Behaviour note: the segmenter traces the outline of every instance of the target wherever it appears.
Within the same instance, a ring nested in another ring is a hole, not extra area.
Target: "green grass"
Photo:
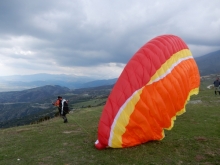
[[[180,116],[177,116],[173,129],[169,131],[165,131],[166,137],[161,141],[155,141],[146,143],[135,147],[120,149],[112,149],[98,150],[93,146],[97,138],[97,129],[98,123],[102,110],[102,106],[97,107],[77,109],[67,116],[69,121],[67,124],[62,123],[62,119],[58,117],[51,120],[46,121],[39,124],[16,127],[0,130],[0,165],[12,165],[16,164],[27,165],[87,165],[85,164],[97,165],[151,165],[192,164],[220,164],[220,96],[215,96],[213,90],[202,90],[199,95],[191,97],[191,100],[202,100],[197,104],[186,104],[186,112]]]
[[[73,105],[70,106],[73,107],[75,109],[86,107],[91,107],[96,106],[100,104],[105,102],[106,100],[106,98],[97,98],[87,101],[85,101],[77,103],[76,103]]]

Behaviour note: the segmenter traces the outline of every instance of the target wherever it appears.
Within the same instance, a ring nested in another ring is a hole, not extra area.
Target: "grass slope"
[[[214,164],[220,164],[220,110],[219,106],[220,102],[220,96],[214,96],[213,90],[202,90],[199,95],[191,97],[192,101],[187,104],[186,109],[186,113],[177,117],[172,131],[165,131],[166,137],[161,141],[156,141],[150,142],[134,147],[122,149],[108,149],[100,151],[94,148],[94,143],[97,137],[97,128],[99,119],[103,106],[79,109],[74,111],[68,115],[69,123],[63,124],[61,118],[56,118],[43,122],[39,124],[16,127],[0,130],[0,164],[5,165],[19,164],[24,165],[83,165],[87,164],[96,165],[125,165],[154,164]],[[200,103],[194,104],[197,100]]]

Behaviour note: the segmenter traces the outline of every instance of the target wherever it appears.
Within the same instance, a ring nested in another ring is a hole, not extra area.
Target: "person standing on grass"
[[[56,102],[53,103],[53,105],[58,107],[59,113],[62,118],[63,118],[65,124],[66,123],[68,122],[66,115],[67,114],[69,113],[69,109],[67,101],[68,103],[68,101],[64,99],[60,96],[59,95],[56,101]]]
[[[214,85],[215,94],[216,96],[218,91],[220,96],[220,93],[219,87],[220,83],[219,78],[216,78],[216,79],[213,84],[214,84]]]

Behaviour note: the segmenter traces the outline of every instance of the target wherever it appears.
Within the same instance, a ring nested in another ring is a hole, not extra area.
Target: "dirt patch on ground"
[[[205,157],[201,155],[196,155],[195,159],[197,160],[195,161],[199,161],[199,162],[205,159]]]
[[[214,85],[212,84],[206,87],[209,89],[213,89],[214,87]]]
[[[189,104],[199,104],[203,102],[200,100],[192,100],[187,103]]]
[[[205,137],[199,136],[198,137],[194,137],[195,140],[200,141],[205,141],[209,140]]]
[[[19,129],[15,131],[18,133],[20,133],[25,131],[29,131],[31,129],[25,128],[27,129]]]
[[[76,130],[74,131],[65,131],[62,133],[66,134],[75,133],[81,132]]]

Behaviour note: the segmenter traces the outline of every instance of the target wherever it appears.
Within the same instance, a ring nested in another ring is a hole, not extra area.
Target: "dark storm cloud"
[[[119,1],[113,0],[109,1],[93,0],[76,0],[72,1],[68,0],[49,0],[45,1],[41,0],[36,1],[20,0],[8,0],[0,2],[0,56],[5,58],[0,62],[0,66],[5,66],[5,73],[11,74],[20,73],[25,74],[25,66],[28,74],[33,70],[36,72],[46,71],[50,73],[56,73],[55,67],[58,72],[72,69],[79,74],[92,74],[91,70],[95,68],[109,72],[108,69],[116,67],[117,72],[113,76],[119,74],[123,67],[138,49],[151,39],[159,35],[166,34],[173,34],[182,38],[189,46],[194,56],[199,56],[220,49],[220,18],[219,20],[220,11],[219,7],[220,3],[218,0],[213,0],[211,4],[208,0],[195,1],[185,0],[179,1],[173,0],[163,1],[143,0]],[[19,68],[23,67],[22,71],[13,69],[13,65]],[[32,69],[30,64],[34,64]],[[41,69],[37,70],[39,65]],[[52,69],[50,71],[49,65]]]

